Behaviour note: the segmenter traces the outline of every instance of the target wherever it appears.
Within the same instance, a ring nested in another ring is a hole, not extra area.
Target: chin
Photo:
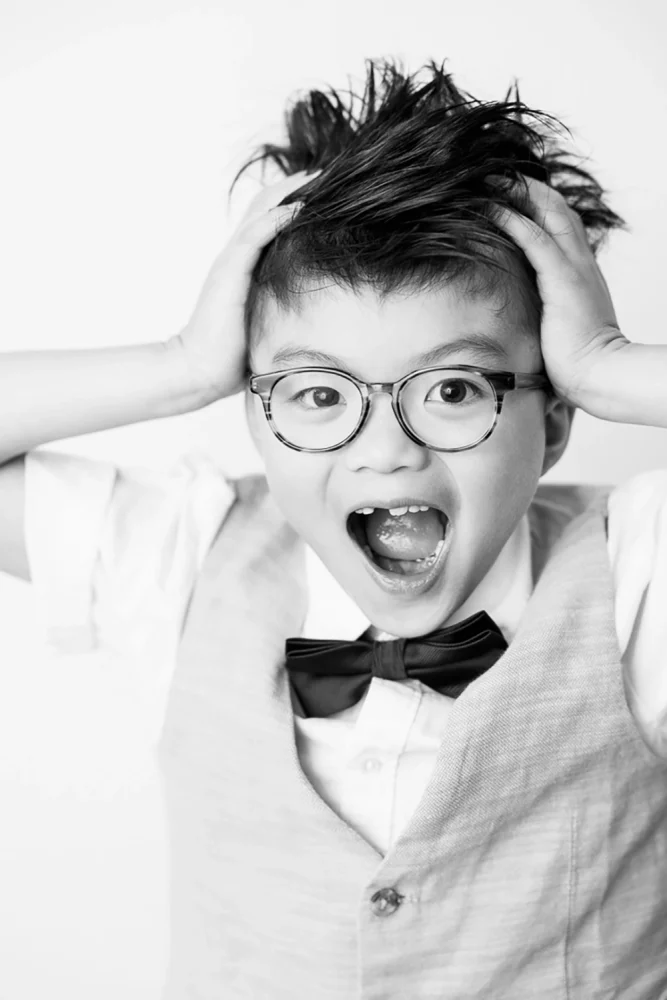
[[[339,576],[344,587],[375,628],[404,639],[426,634],[440,627],[454,612],[461,602],[454,569],[450,559],[453,534],[451,524],[446,523],[443,537],[432,559],[424,560],[422,565],[408,572],[399,566],[392,566],[392,560],[377,561],[367,546],[356,544],[350,552],[351,562],[345,567],[350,586]]]
[[[425,635],[443,626],[454,611],[454,607],[448,610],[441,606],[436,609],[420,607],[418,601],[416,606],[389,610],[385,608],[381,611],[374,609],[372,614],[365,612],[374,627],[381,631],[386,632],[399,638],[413,638]]]

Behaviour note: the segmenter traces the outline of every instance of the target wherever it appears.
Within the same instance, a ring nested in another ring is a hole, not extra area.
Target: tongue
[[[432,507],[426,511],[408,512],[399,516],[390,515],[387,510],[377,509],[365,519],[368,544],[372,551],[379,555],[394,559],[411,560],[425,558],[433,553],[438,543],[444,536],[444,529],[439,515]]]

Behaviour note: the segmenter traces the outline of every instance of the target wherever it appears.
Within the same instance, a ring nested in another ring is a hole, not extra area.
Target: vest
[[[284,639],[299,632],[305,613],[303,544],[278,511],[261,476],[238,480],[236,501],[212,545],[191,598],[158,751],[168,821],[171,856],[171,948],[164,1000],[658,1000],[667,997],[667,762],[654,755],[639,736],[624,695],[605,530],[607,489],[541,485],[529,509],[535,587],[514,639],[499,661],[456,700],[431,779],[407,828],[384,857],[320,799],[300,768],[294,740],[293,710],[283,661]]]

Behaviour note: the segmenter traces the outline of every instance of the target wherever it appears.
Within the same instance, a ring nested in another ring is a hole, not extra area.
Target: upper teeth
[[[411,512],[426,511],[429,509],[429,505],[409,505],[411,506],[406,506],[388,509],[391,516],[400,516],[409,511]],[[376,508],[368,506],[370,507],[363,507],[356,510],[355,513],[368,515],[373,513]]]

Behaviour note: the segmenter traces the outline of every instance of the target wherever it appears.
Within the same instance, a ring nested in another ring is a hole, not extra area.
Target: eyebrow
[[[429,366],[446,360],[453,355],[465,352],[467,359],[480,365],[501,363],[505,365],[509,364],[509,356],[507,350],[495,339],[485,334],[468,334],[456,340],[439,346],[412,358],[409,364],[416,368]],[[273,355],[272,366],[304,362],[329,367],[335,367],[349,371],[344,360],[320,351],[294,345],[286,344]]]

